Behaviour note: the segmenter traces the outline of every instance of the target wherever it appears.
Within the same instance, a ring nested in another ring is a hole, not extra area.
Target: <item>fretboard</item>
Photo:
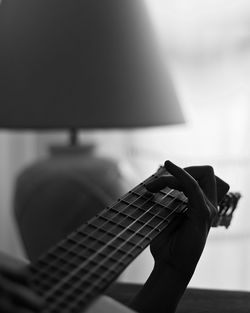
[[[165,169],[161,168],[158,172],[133,189],[112,205],[83,225],[43,256],[31,267],[33,275],[32,282],[34,289],[46,300],[46,306],[43,312],[49,313],[78,312],[88,305],[92,300],[106,289],[117,277],[150,243],[175,217],[187,209],[187,200],[183,193],[167,188],[155,194],[149,192],[144,188],[147,181],[164,173]]]

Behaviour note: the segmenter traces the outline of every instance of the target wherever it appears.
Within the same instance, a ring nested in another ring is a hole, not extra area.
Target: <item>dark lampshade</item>
[[[0,6],[0,128],[47,129],[82,128],[109,128],[154,126],[179,123],[183,122],[183,116],[170,79],[167,74],[158,49],[154,32],[143,0],[3,0]]]

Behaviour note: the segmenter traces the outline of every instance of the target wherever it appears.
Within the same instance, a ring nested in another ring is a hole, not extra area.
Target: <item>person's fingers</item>
[[[191,174],[198,182],[201,187],[208,198],[208,199],[213,200],[212,202],[217,204],[217,202],[219,203],[223,198],[228,191],[230,187],[227,183],[220,178],[214,174],[214,171],[212,167],[208,165],[204,166],[196,166],[188,167],[184,168],[187,172]],[[215,187],[217,199],[212,198],[214,193],[214,189]]]
[[[229,184],[228,184],[220,178],[216,176],[217,193],[217,195],[218,203],[222,202],[221,201],[229,190],[230,188]]]
[[[213,168],[210,166],[206,165],[204,166],[193,166],[184,168],[184,170],[190,174],[199,184],[204,193],[211,202],[215,205],[217,205],[217,196],[216,179],[215,177]]]
[[[22,307],[19,306],[14,303],[13,303],[12,299],[11,299],[7,297],[3,297],[1,294],[0,301],[0,312],[3,313],[29,313],[40,312],[37,310],[35,310]]]
[[[204,196],[198,183],[190,174],[170,161],[166,161],[164,166],[165,166],[169,173],[173,175],[179,182],[185,195],[187,196],[192,207],[197,208],[201,206],[204,206],[205,200],[204,201]]]
[[[215,175],[212,167],[208,166],[194,166],[190,167],[187,167],[183,169],[190,174],[195,180],[197,180],[200,186],[208,198],[215,205],[221,201],[230,188],[228,184],[220,178]],[[159,191],[167,186],[173,189],[182,191],[182,187],[179,181],[174,177],[170,175],[164,175],[160,177],[152,180],[145,185],[145,186],[149,191],[154,193]]]
[[[184,194],[188,197],[190,202],[200,202],[204,205],[204,201],[202,193],[200,189],[197,181],[187,172],[170,161],[166,161],[165,166],[168,171],[171,175],[165,175],[161,177],[146,184],[145,186],[148,190],[152,192],[156,192],[163,188],[167,186],[170,188],[176,189],[184,192]]]
[[[0,300],[0,308],[1,312],[6,313],[12,313],[19,312],[16,309],[16,308],[8,297],[3,297],[3,295],[1,295]]]
[[[174,176],[180,184],[182,190],[189,200],[189,203],[192,209],[187,211],[187,216],[194,220],[200,219],[201,216],[207,221],[211,221],[217,213],[217,199],[216,184],[213,169],[207,166],[201,167],[195,167],[189,168],[189,172],[181,168],[169,161],[165,161],[165,166],[168,172]],[[191,174],[195,173],[197,178],[198,174],[197,172],[200,172],[199,177],[201,184],[194,178]],[[207,175],[208,176],[207,180],[202,177]],[[203,191],[202,186],[204,189]]]
[[[29,281],[29,272],[28,270],[24,268],[21,270],[15,270],[11,268],[7,268],[3,266],[2,266],[0,270],[0,274],[4,277],[15,282],[20,283],[26,285],[28,285]]]
[[[193,209],[187,211],[187,215],[193,219],[197,220],[201,216],[205,217],[205,221],[209,219],[211,222],[218,213],[218,203],[224,196],[229,189],[229,185],[219,178],[214,175],[214,169],[210,166],[194,166],[183,169],[169,161],[165,161],[165,168],[169,174],[162,176],[147,183],[145,186],[150,192],[156,192],[166,187],[182,191],[186,195],[189,200],[189,204]]]
[[[20,286],[15,295],[15,302],[17,305],[21,305],[26,306],[24,307],[28,309],[36,310],[42,307],[43,306],[43,302],[41,298],[28,288],[27,288]]]
[[[29,270],[27,264],[14,258],[10,256],[0,252],[0,274],[10,280],[22,283],[23,284],[27,284],[29,280]]]
[[[21,307],[29,308],[32,309],[36,309],[41,308],[43,303],[42,299],[38,296],[29,288],[24,285],[14,282],[1,275],[0,278],[0,286],[1,294],[6,296],[4,297],[11,299],[12,302]]]

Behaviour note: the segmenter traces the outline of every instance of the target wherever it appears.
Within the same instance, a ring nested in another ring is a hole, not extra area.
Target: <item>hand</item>
[[[13,259],[1,254],[0,257],[1,262],[0,267],[0,312],[7,313],[30,313],[37,312],[42,307],[42,303],[41,299],[30,290],[28,278],[28,269],[22,266],[22,267]]]
[[[189,281],[193,273],[204,248],[209,230],[212,224],[213,220],[217,213],[217,202],[221,200],[228,190],[230,186],[214,175],[213,167],[207,166],[195,166],[182,169],[171,162],[167,161],[164,165],[170,174],[159,178],[151,182],[147,185],[147,189],[154,192],[158,191],[166,186],[183,191],[188,199],[188,210],[183,217],[172,222],[167,229],[158,236],[151,246],[151,252],[155,260],[155,264],[161,268],[170,266],[178,272],[185,281]]]
[[[165,167],[170,174],[159,178],[152,181],[145,186],[150,192],[156,192],[167,186],[184,192],[188,199],[188,209],[186,213],[181,215],[183,218],[177,218],[171,222],[169,226],[157,237],[151,245],[151,251],[155,260],[155,265],[152,272],[141,290],[135,297],[131,303],[132,308],[141,313],[157,312],[158,313],[171,313],[175,312],[177,305],[189,282],[204,248],[208,234],[214,218],[217,213],[217,201],[222,199],[230,187],[215,175],[211,166],[196,166],[183,169],[167,160]]]

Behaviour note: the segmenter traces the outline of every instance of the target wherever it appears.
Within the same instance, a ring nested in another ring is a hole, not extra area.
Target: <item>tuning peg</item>
[[[215,218],[212,225],[213,227],[222,226],[226,227],[227,228],[229,227],[233,216],[233,212],[234,212],[237,206],[238,202],[242,195],[238,192],[228,192],[222,200],[218,205],[218,214]]]

